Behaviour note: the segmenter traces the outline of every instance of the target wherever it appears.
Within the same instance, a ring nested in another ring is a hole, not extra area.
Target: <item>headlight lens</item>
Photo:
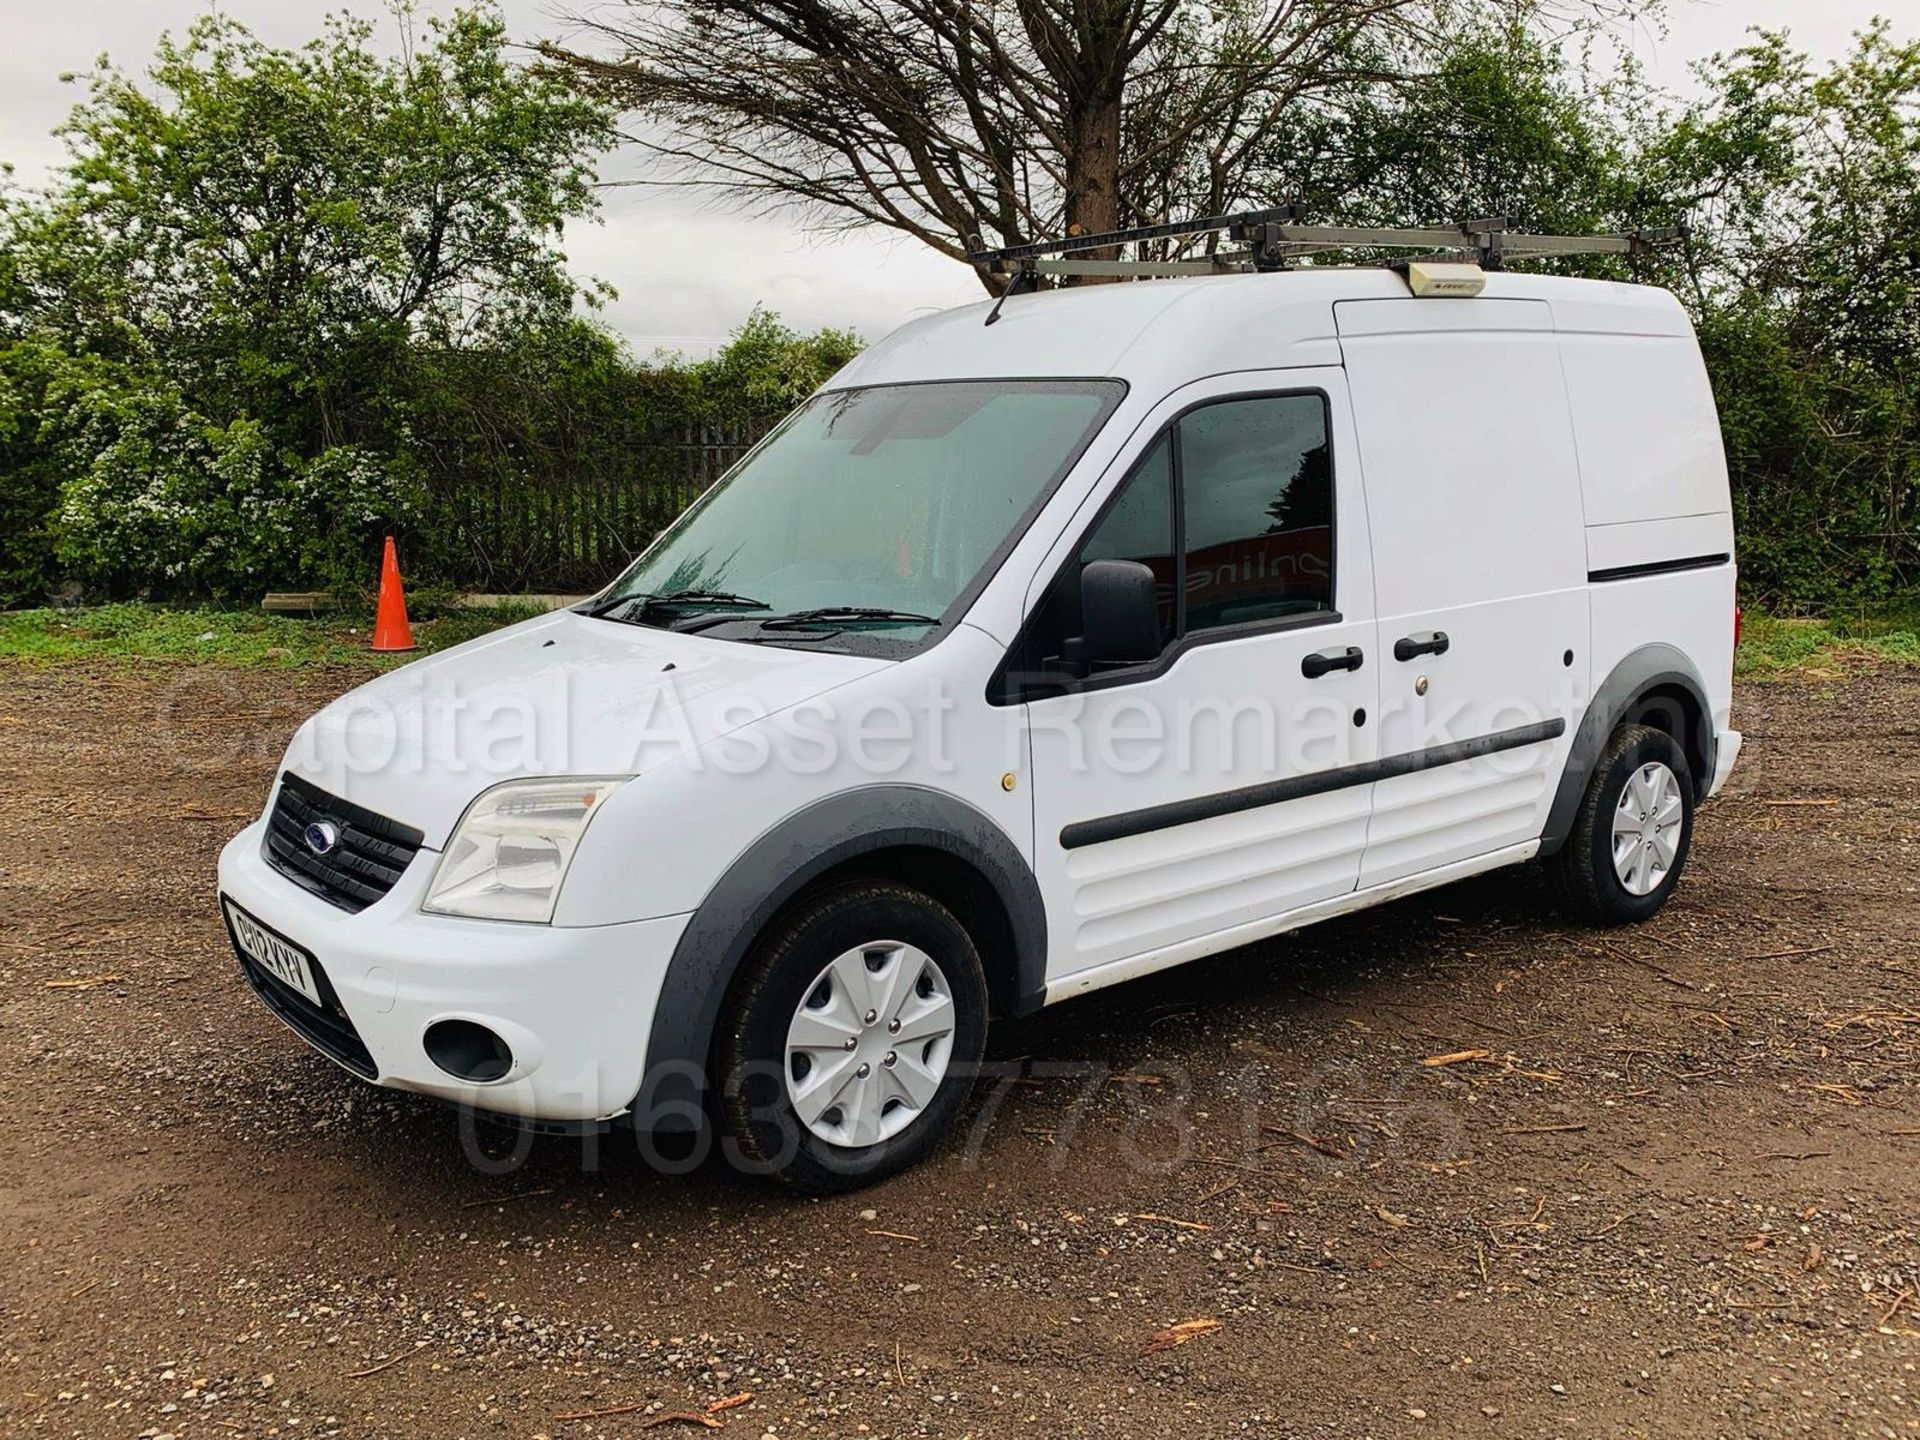
[[[602,802],[623,780],[564,778],[506,782],[483,793],[464,814],[441,858],[422,907],[426,911],[479,918],[548,923],[552,917],[563,880],[579,840]]]

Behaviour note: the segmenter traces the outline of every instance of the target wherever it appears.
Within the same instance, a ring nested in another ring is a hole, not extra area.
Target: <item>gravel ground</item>
[[[857,1196],[797,1201],[710,1168],[660,1175],[627,1139],[537,1142],[523,1157],[430,1102],[368,1088],[307,1049],[255,1002],[237,977],[212,900],[218,845],[256,812],[291,725],[360,675],[127,666],[77,671],[7,665],[0,669],[0,1040],[13,1111],[0,1140],[0,1432],[41,1437],[480,1436],[778,1435],[1903,1435],[1920,1431],[1920,1060],[1919,675],[1867,670],[1743,688],[1737,707],[1749,748],[1727,794],[1703,814],[1687,879],[1659,919],[1634,931],[1564,927],[1529,870],[1489,876],[1094,996],[994,1033],[1002,1080],[982,1090],[968,1134],[919,1170]]]

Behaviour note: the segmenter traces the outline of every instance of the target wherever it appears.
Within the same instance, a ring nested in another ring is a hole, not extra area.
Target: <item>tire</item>
[[[1633,924],[1647,920],[1659,910],[1678,883],[1689,852],[1695,813],[1694,782],[1684,752],[1670,735],[1644,725],[1630,724],[1617,728],[1597,760],[1564,846],[1546,861],[1547,876],[1559,908],[1571,918],[1597,925]],[[1658,813],[1675,817],[1671,823],[1639,822],[1648,796],[1658,793],[1678,800],[1677,810],[1661,803]],[[1624,844],[1625,857],[1616,864],[1616,838]],[[1616,817],[1624,828],[1616,837]],[[1628,786],[1636,786],[1629,803]]]
[[[924,1159],[949,1130],[966,1102],[985,1045],[988,994],[979,955],[964,926],[939,903],[904,885],[873,880],[840,886],[801,902],[755,943],[724,1011],[714,1053],[728,1159],[737,1167],[809,1193],[831,1193],[870,1184]]]

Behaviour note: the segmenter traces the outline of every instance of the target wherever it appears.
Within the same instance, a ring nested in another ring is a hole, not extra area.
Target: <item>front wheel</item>
[[[1596,764],[1564,846],[1547,860],[1547,874],[1561,909],[1574,918],[1597,924],[1637,923],[1654,915],[1677,884],[1689,853],[1694,817],[1694,782],[1683,751],[1672,737],[1651,727],[1629,724],[1616,729]]]
[[[857,1188],[918,1162],[937,1144],[964,1104],[984,1048],[987,1023],[986,985],[979,957],[966,929],[943,906],[907,886],[876,881],[842,885],[802,903],[757,942],[727,1007],[716,1052],[726,1127],[741,1166],[814,1193]]]

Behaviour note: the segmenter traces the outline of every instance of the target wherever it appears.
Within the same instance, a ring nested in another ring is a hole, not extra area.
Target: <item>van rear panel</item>
[[[1621,578],[1629,574],[1685,564],[1694,565],[1730,558],[1733,550],[1733,532],[1730,512],[1723,512],[1591,526],[1586,529],[1586,550],[1589,579]]]
[[[1736,576],[1728,475],[1714,398],[1696,340],[1677,301],[1651,307],[1641,291],[1639,309],[1554,303],[1580,471],[1592,624],[1592,679],[1598,686],[1622,660],[1650,643],[1676,647],[1698,671],[1716,733],[1729,724]]]
[[[1560,345],[1579,460],[1587,533],[1588,569],[1601,572],[1732,553],[1732,537],[1727,473],[1714,402],[1704,365],[1691,335],[1561,333]]]

